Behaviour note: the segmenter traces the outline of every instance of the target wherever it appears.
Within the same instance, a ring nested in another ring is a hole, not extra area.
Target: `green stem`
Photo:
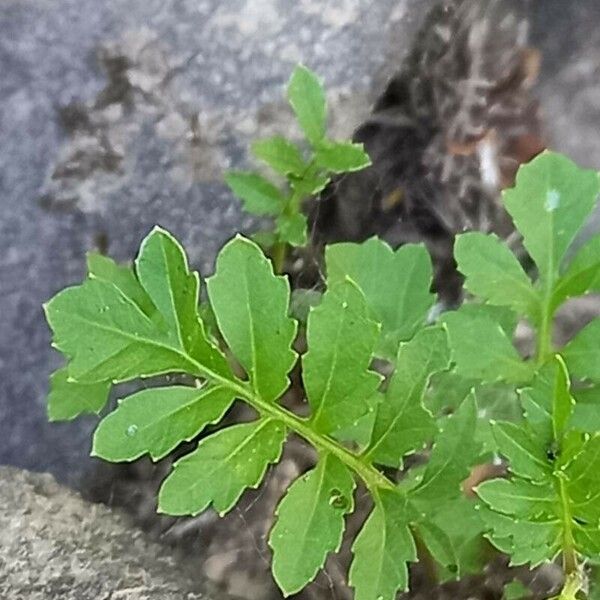
[[[237,397],[245,401],[251,406],[262,416],[271,418],[280,421],[289,429],[313,445],[317,450],[333,454],[358,475],[371,492],[381,489],[396,491],[396,485],[362,457],[351,451],[329,436],[318,433],[309,425],[308,420],[297,416],[280,405],[265,401],[261,398],[245,383],[227,378],[214,372],[184,353],[180,353],[193,368],[194,374],[204,377],[233,391]]]
[[[272,261],[275,274],[279,275],[283,273],[283,268],[284,270],[288,247],[287,243],[281,241],[277,241],[273,246],[272,251]]]

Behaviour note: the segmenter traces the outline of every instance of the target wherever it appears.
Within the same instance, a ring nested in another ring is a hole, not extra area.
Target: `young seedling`
[[[257,415],[252,422],[222,427],[200,439],[195,449],[178,460],[160,488],[158,510],[171,515],[195,515],[211,507],[222,515],[232,509],[246,489],[259,487],[269,467],[279,461],[286,440],[292,432],[317,450],[317,465],[292,483],[277,508],[269,543],[273,553],[273,576],[285,595],[296,593],[313,580],[329,554],[339,549],[358,483],[370,493],[373,508],[353,543],[349,580],[357,600],[392,600],[409,585],[407,564],[421,558],[430,562],[440,579],[456,578],[482,568],[484,537],[518,564],[536,565],[561,556],[566,576],[561,600],[573,600],[585,589],[585,561],[600,560],[600,320],[592,321],[562,351],[552,345],[552,324],[557,308],[570,297],[600,290],[600,239],[595,237],[567,262],[567,250],[593,208],[599,188],[598,174],[580,169],[561,156],[547,152],[520,170],[515,188],[505,194],[505,205],[538,269],[538,280],[532,281],[509,250],[495,237],[471,232],[458,237],[455,254],[467,288],[478,299],[430,324],[432,265],[423,245],[409,245],[395,251],[377,238],[358,244],[337,244],[326,249],[326,292],[306,316],[306,352],[299,358],[293,348],[298,323],[290,314],[290,286],[254,242],[239,236],[227,243],[217,257],[215,274],[205,282],[214,324],[208,329],[198,306],[200,279],[189,267],[184,250],[169,232],[157,227],[144,240],[132,269],[93,254],[88,260],[88,278],[80,285],[61,291],[44,307],[57,347],[68,363],[53,376],[48,410],[51,419],[71,419],[84,412],[101,413],[113,384],[174,373],[186,373],[196,380],[197,386],[169,385],[144,389],[125,398],[97,425],[92,454],[110,461],[131,461],[145,455],[159,461],[185,441],[196,440],[207,426],[219,424],[235,400],[249,404]],[[325,140],[324,101],[311,73],[298,67],[290,84],[290,99],[314,152],[311,158],[272,149],[288,143],[269,141],[258,151],[290,179],[291,196],[282,195],[271,213],[282,221],[294,214],[315,169],[326,178],[350,151],[328,153],[332,143]],[[479,396],[498,382],[519,393],[518,411],[511,421],[485,423],[491,433],[481,445]],[[472,470],[492,450],[508,461],[510,478],[485,481],[476,487],[477,499],[463,487]],[[302,389],[310,410],[309,417],[300,417],[281,403],[290,385],[289,374],[300,359]],[[535,356],[524,361],[511,342],[517,320],[526,318],[539,334]],[[446,411],[434,410],[428,396],[432,379],[451,382],[459,397]],[[229,182],[256,200],[259,178],[238,175]],[[404,457],[426,450],[429,460],[407,471]],[[399,482],[385,474],[405,469]],[[290,241],[278,229],[279,243]]]
[[[317,76],[304,66],[296,66],[287,87],[287,96],[306,141],[300,146],[283,136],[276,136],[253,143],[251,149],[255,157],[263,162],[285,181],[284,187],[277,185],[257,172],[231,171],[226,175],[225,180],[236,196],[242,199],[245,209],[252,214],[274,218],[274,229],[261,235],[270,248],[276,273],[281,273],[284,267],[287,250],[290,246],[304,246],[307,242],[307,220],[302,211],[303,201],[323,190],[331,180],[333,175],[360,170],[372,164],[362,145],[344,141],[334,141],[327,136],[327,111],[325,93]]]

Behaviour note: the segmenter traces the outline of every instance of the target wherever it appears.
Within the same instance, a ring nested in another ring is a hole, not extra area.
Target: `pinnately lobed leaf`
[[[570,392],[568,374],[564,361],[558,356],[543,369],[523,396],[525,422],[521,425],[507,423],[499,424],[504,438],[499,450],[509,461],[511,479],[494,479],[478,485],[477,493],[490,510],[481,512],[489,528],[489,539],[499,549],[510,554],[513,564],[538,564],[543,561],[552,559],[561,550],[566,565],[572,565],[577,553],[588,557],[600,556],[597,533],[600,520],[600,436],[584,436],[568,428],[574,406]]]
[[[307,167],[299,148],[292,142],[280,136],[273,137],[257,141],[252,144],[252,151],[255,156],[265,162],[277,172],[282,175],[287,176],[291,174],[298,177],[302,176]]]
[[[307,326],[307,342],[309,349],[302,359],[303,379],[308,401],[312,409],[311,424],[320,433],[329,433],[353,423],[369,411],[369,401],[374,395],[381,381],[381,377],[368,369],[379,332],[378,325],[369,319],[367,307],[363,295],[353,282],[347,280],[328,289],[319,306],[310,311]]]
[[[340,546],[344,529],[344,516],[354,509],[353,491],[355,486],[352,474],[338,458],[329,454],[320,457],[316,467],[294,482],[278,506],[276,513],[277,520],[270,534],[269,543],[273,551],[273,575],[281,590],[287,595],[298,592],[310,582],[324,563],[328,553],[337,551]]]
[[[371,442],[365,454],[373,462],[397,468],[401,467],[403,455],[420,450],[433,436],[438,431],[433,417],[423,406],[423,397],[432,374],[449,368],[449,352],[445,331],[440,328],[429,328],[421,331],[410,341],[401,345],[397,357],[395,369],[388,386],[383,401],[378,405]]]
[[[246,239],[238,236],[223,247],[217,259],[216,274],[207,280],[208,294],[220,331],[237,359],[247,372],[253,389],[265,402],[274,402],[289,386],[288,374],[296,360],[296,354],[291,347],[296,334],[296,322],[288,316],[290,293],[288,279],[274,275],[272,266],[257,245]]]
[[[246,488],[256,488],[262,480],[269,465],[279,460],[286,435],[285,427],[277,421],[266,419],[228,427],[201,440],[196,450],[176,462],[171,473],[162,484],[159,494],[159,511],[171,515],[196,515],[212,505],[219,514],[223,515],[233,507]]]
[[[273,184],[262,176],[256,173],[237,171],[229,171],[224,179],[235,195],[239,197],[243,202],[246,210],[254,214],[259,215],[278,216],[283,210],[287,199],[283,193]]]
[[[441,320],[447,330],[456,372],[463,377],[476,379],[482,382],[491,383],[498,381],[505,381],[511,383],[524,383],[530,380],[533,373],[532,365],[523,361],[500,323],[492,319],[484,306],[478,311],[464,309],[476,307],[466,307],[444,314]]]
[[[455,257],[459,269],[466,278],[465,287],[472,293],[493,304],[511,307],[520,314],[528,315],[535,318],[539,309],[539,297],[531,281],[510,249],[496,235],[488,235],[478,232],[470,232],[458,236],[455,243]]]
[[[377,356],[395,360],[399,343],[410,339],[419,327],[423,325],[434,302],[434,297],[430,290],[432,281],[432,269],[431,260],[424,245],[406,245],[395,251],[385,242],[376,238],[372,238],[361,244],[349,243],[334,244],[326,247],[326,265],[328,282],[332,285],[348,277],[357,283],[364,294],[373,319],[382,324],[382,339],[376,351]]]

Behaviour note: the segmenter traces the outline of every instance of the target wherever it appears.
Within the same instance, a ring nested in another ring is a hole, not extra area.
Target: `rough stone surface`
[[[164,548],[149,542],[140,531],[132,528],[122,516],[113,513],[105,507],[84,502],[77,494],[58,484],[49,474],[36,474],[7,467],[0,467],[0,598],[14,600],[225,600],[225,595],[199,588],[198,581],[192,582],[167,554]]]
[[[58,290],[82,279],[85,251],[100,245],[119,261],[131,259],[141,239],[156,222],[171,230],[185,245],[195,266],[209,272],[217,248],[235,232],[253,226],[221,182],[222,170],[244,162],[248,140],[275,131],[287,132],[289,117],[281,92],[294,64],[301,60],[324,76],[334,108],[332,127],[337,134],[350,133],[368,109],[370,94],[397,63],[430,0],[380,0],[374,4],[356,0],[227,0],[4,0],[0,14],[0,130],[0,197],[3,209],[0,225],[0,462],[50,472],[73,484],[89,465],[87,457],[93,420],[80,420],[73,424],[47,425],[45,411],[48,375],[59,363],[52,349],[40,305]]]
[[[287,130],[288,114],[281,92],[293,65],[300,59],[325,77],[333,107],[332,128],[340,135],[349,133],[366,113],[370,102],[397,66],[431,0],[296,0],[4,0],[0,14],[0,203],[0,457],[1,462],[55,473],[61,480],[75,483],[90,464],[86,457],[93,420],[80,420],[75,424],[47,425],[45,411],[48,374],[59,364],[51,348],[40,305],[60,289],[83,277],[85,250],[100,246],[120,261],[131,258],[144,234],[157,222],[172,230],[185,244],[195,266],[209,272],[217,247],[237,230],[253,227],[221,182],[222,170],[245,163],[247,142],[258,135]],[[552,145],[590,166],[600,164],[600,140],[593,133],[598,122],[600,53],[597,38],[600,6],[596,0],[531,0],[535,41],[545,56],[539,92]],[[119,60],[125,61],[126,78],[120,70]],[[566,39],[564,31],[577,31]]]

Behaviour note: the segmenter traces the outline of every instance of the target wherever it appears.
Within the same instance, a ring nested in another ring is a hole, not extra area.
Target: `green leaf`
[[[361,170],[371,165],[371,161],[362,144],[347,142],[343,142],[323,141],[315,150],[314,159],[319,166],[332,172],[339,173],[351,172]]]
[[[336,552],[340,546],[344,529],[344,515],[353,511],[353,492],[355,485],[352,475],[344,464],[332,455],[327,454],[321,457],[315,468],[304,475],[293,483],[279,505],[276,512],[277,519],[270,535],[269,543],[273,551],[273,560],[272,569],[275,580],[285,595],[296,593],[313,580],[318,570],[322,567],[329,552]]]
[[[421,539],[435,560],[441,565],[452,573],[457,574],[458,570],[458,558],[456,555],[454,546],[450,538],[443,529],[432,521],[425,519],[418,524],[417,528]]]
[[[471,232],[457,236],[455,247],[455,256],[459,270],[466,276],[465,287],[472,293],[495,305],[508,306],[519,312],[535,318],[540,300],[529,278],[514,255],[507,246],[494,235],[488,235],[478,232]]]
[[[302,176],[307,167],[299,148],[292,142],[280,136],[276,136],[270,138],[257,141],[252,144],[252,151],[255,156],[262,160],[279,173],[285,176],[292,174],[298,176]]]
[[[590,380],[594,382],[600,382],[600,319],[595,319],[580,331],[566,346],[561,353],[570,373],[576,377],[583,380]]]
[[[364,415],[370,409],[368,401],[375,393],[381,380],[379,375],[369,370],[373,349],[376,343],[379,331],[378,325],[369,319],[366,303],[359,289],[349,280],[328,289],[324,295],[321,304],[309,313],[307,328],[307,339],[308,351],[303,358],[303,380],[308,400],[312,410],[311,424],[320,433],[330,433],[352,423]]]
[[[526,249],[537,264],[542,281],[552,282],[556,279],[561,262],[569,246],[589,215],[594,205],[600,189],[600,180],[596,171],[581,169],[566,157],[556,153],[546,151],[530,162],[520,168],[517,174],[515,187],[504,192],[504,203],[516,226],[523,236]]]
[[[296,360],[296,354],[291,348],[296,332],[296,324],[288,315],[290,293],[288,279],[274,275],[272,266],[257,245],[246,239],[238,236],[223,247],[217,259],[216,274],[207,281],[208,294],[220,331],[234,355],[247,372],[253,389],[264,401],[273,402],[289,387],[288,374]]]
[[[463,402],[457,411],[446,419],[438,435],[421,481],[418,486],[410,491],[410,499],[415,502],[428,504],[433,503],[439,503],[441,499],[459,496],[461,492],[461,484],[468,476],[470,471],[469,467],[475,463],[479,452],[479,445],[475,440],[473,434],[476,428],[477,412],[475,398],[472,393]]]
[[[480,511],[490,531],[487,536],[491,543],[503,553],[510,555],[511,559],[510,564],[514,566],[523,565],[529,563],[532,568],[544,562],[552,560],[560,550],[561,534],[561,524],[557,517],[550,515],[536,517],[543,520],[526,520],[521,517],[508,516],[489,510],[486,506],[481,506]]]
[[[600,387],[591,387],[574,392],[576,400],[573,414],[569,423],[570,427],[582,432],[594,433],[600,430]]]
[[[331,179],[329,175],[322,172],[315,164],[307,170],[301,178],[296,178],[292,176],[289,176],[290,183],[295,193],[301,198],[306,198],[317,194],[324,190],[326,186],[330,183]]]
[[[326,103],[325,94],[321,82],[314,73],[302,65],[298,65],[294,70],[288,85],[287,92],[289,101],[296,115],[297,119],[309,142],[314,146],[318,145],[325,136],[326,128]]]
[[[480,573],[489,559],[489,550],[482,536],[485,529],[484,524],[477,506],[472,500],[460,495],[450,500],[442,501],[432,504],[431,509],[425,513],[423,520],[441,530],[442,534],[441,538],[433,540],[425,534],[424,541],[438,562],[444,566],[444,570],[441,574],[443,579],[458,579],[467,574],[473,574]],[[449,540],[451,548],[446,547]]]
[[[354,559],[350,568],[349,583],[355,590],[355,600],[394,600],[398,591],[405,591],[408,586],[408,571],[405,563],[415,561],[417,557],[414,541],[410,530],[406,502],[403,497],[393,492],[382,492],[375,499],[375,506],[356,539],[352,548]]]
[[[456,364],[455,368],[457,373],[463,377],[477,379],[483,382],[492,383],[498,381],[505,381],[511,383],[525,383],[532,377],[532,366],[522,360],[506,333],[500,325],[483,312],[479,312],[460,310],[446,313],[441,318],[448,332],[452,357]],[[484,353],[481,348],[486,348]]]
[[[342,281],[347,277],[355,281],[363,292],[374,319],[382,324],[382,339],[376,353],[382,357],[395,359],[400,342],[410,339],[418,328],[424,324],[434,301],[434,296],[430,291],[432,280],[432,269],[430,257],[423,245],[406,245],[394,252],[383,240],[372,238],[361,244],[345,243],[326,246],[326,266],[329,285]]]
[[[306,245],[308,240],[307,229],[307,219],[305,215],[300,213],[295,213],[290,215],[284,214],[277,217],[276,224],[277,235],[280,240],[295,247],[301,247]]]
[[[494,436],[501,454],[510,460],[510,470],[517,475],[535,480],[542,479],[552,473],[552,465],[547,459],[545,447],[537,443],[537,439],[524,427],[514,423],[500,422],[493,425]]]
[[[378,407],[372,438],[366,456],[376,463],[399,468],[405,454],[419,450],[436,434],[437,428],[433,417],[423,406],[423,396],[433,373],[447,369],[449,365],[449,354],[445,332],[439,328],[429,328],[421,331],[409,342],[401,345],[398,354],[395,370],[392,376],[383,401]]]
[[[111,386],[110,381],[101,381],[97,383],[87,384],[68,380],[68,371],[66,367],[53,372],[50,379],[50,392],[48,398],[48,417],[50,421],[70,420],[84,413],[98,414],[106,404]]]
[[[231,372],[224,356],[207,338],[198,315],[197,301],[199,284],[197,273],[190,273],[183,250],[170,234],[156,227],[144,241],[136,264],[138,280],[155,307],[153,316],[148,316],[137,303],[137,286],[128,285],[119,287],[111,282],[93,278],[86,281],[81,285],[64,290],[55,296],[45,307],[47,319],[54,333],[54,344],[63,354],[73,359],[69,365],[69,376],[82,383],[87,383],[111,380],[115,382],[173,372],[183,372],[204,377],[210,372],[225,378],[231,378]],[[134,297],[126,295],[131,289]]]
[[[287,201],[286,196],[274,185],[269,181],[260,175],[252,172],[230,171],[225,176],[225,181],[235,195],[243,201],[245,209],[252,214],[276,216],[282,212]]]
[[[219,350],[208,339],[198,313],[199,279],[197,272],[190,272],[184,250],[171,234],[157,226],[143,241],[135,264],[138,278],[150,298],[162,316],[178,347],[212,371],[230,379],[231,372],[226,360]]]
[[[46,317],[54,333],[54,346],[70,359],[69,375],[80,382],[124,381],[135,378],[175,372],[188,372],[192,374],[203,375],[198,370],[198,365],[185,356],[176,344],[166,328],[160,327],[141,311],[137,304],[112,284],[93,279],[85,281],[82,285],[65,289],[45,305]]]
[[[171,473],[162,484],[159,494],[159,512],[174,515],[197,515],[211,505],[222,516],[234,506],[245,489],[258,487],[264,477],[268,465],[279,460],[286,434],[284,426],[275,420],[263,419],[258,421],[228,427],[200,441],[196,450],[176,462]]]
[[[190,441],[200,433],[207,425],[219,422],[233,402],[234,394],[228,389],[221,387],[212,387],[196,388],[180,386],[145,389],[120,401],[118,408],[102,420],[94,433],[93,455],[114,462],[131,461],[147,453],[156,461],[164,457],[183,441]]]
[[[561,276],[556,284],[552,299],[552,307],[556,308],[569,298],[579,296],[589,292],[595,292],[600,291],[600,236],[596,235],[585,244],[577,253],[566,270]]]
[[[156,310],[146,292],[137,279],[132,267],[115,263],[112,259],[96,253],[88,253],[87,258],[88,273],[90,278],[97,279],[101,281],[114,284],[123,294],[133,300],[141,309],[146,315],[151,316]]]
[[[592,524],[597,527],[600,520],[600,434],[596,434],[586,442],[582,450],[567,467],[564,472],[568,482],[567,486],[573,518],[578,522]]]
[[[497,512],[522,517],[541,515],[553,515],[555,507],[555,494],[554,487],[549,483],[536,483],[516,478],[511,480],[501,479],[495,479],[484,482],[477,487],[477,495],[491,508]]]

